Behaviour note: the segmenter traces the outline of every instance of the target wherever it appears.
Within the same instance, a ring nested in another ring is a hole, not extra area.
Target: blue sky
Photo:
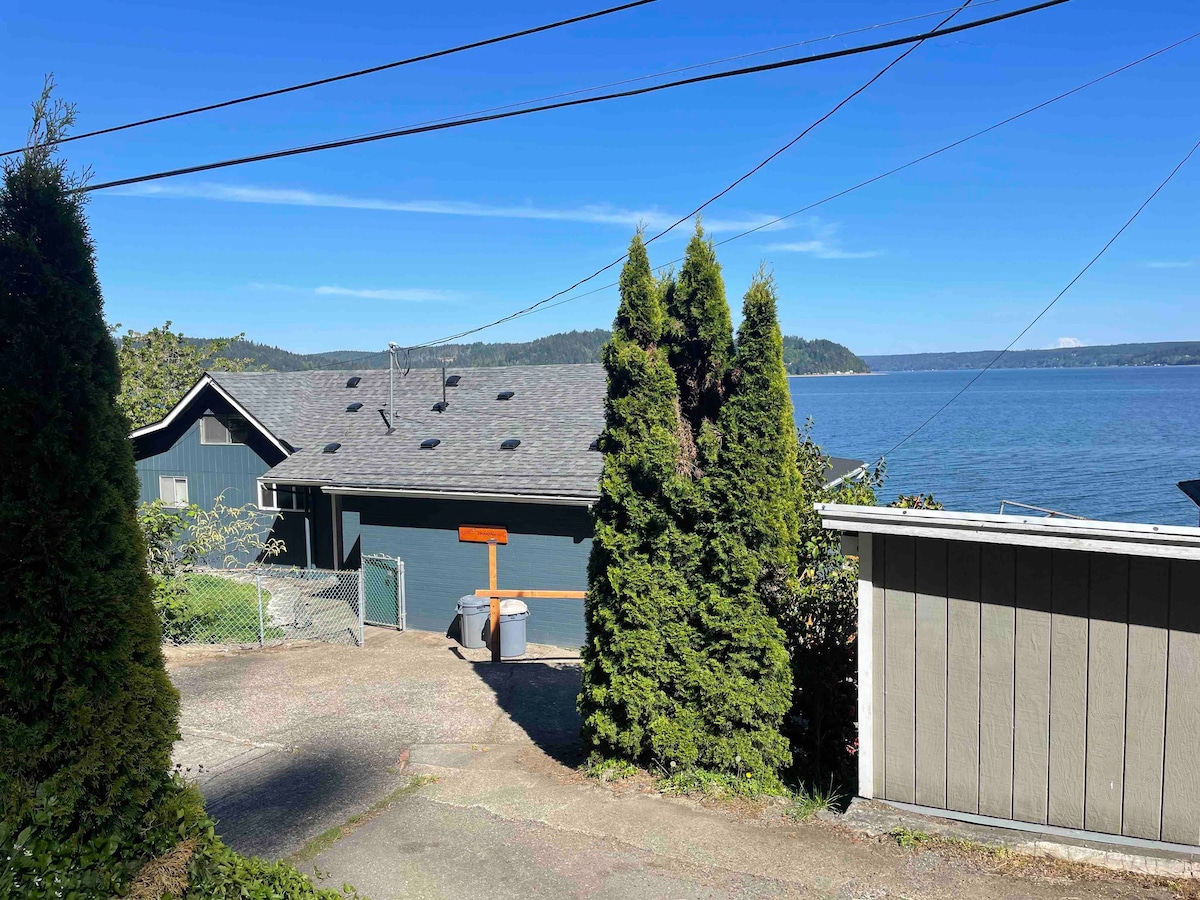
[[[490,320],[563,288],[622,252],[638,220],[653,227],[691,209],[793,136],[891,58],[875,54],[602,104],[174,179],[93,196],[90,211],[109,320],[140,329],[170,319],[190,335],[236,334],[302,351],[415,343]],[[842,341],[860,354],[1002,347],[1070,279],[1199,137],[1200,44],[1199,40],[933,161],[719,250],[731,299],[736,303],[761,261],[775,269],[785,332]],[[0,15],[0,143],[19,146],[44,72],[54,71],[63,97],[78,103],[80,131],[366,66],[599,8],[602,2],[312,3],[81,3],[9,4]],[[845,0],[840,2],[662,0],[650,6],[530,38],[300,93],[69,145],[66,158],[103,180],[395,127],[739,54],[945,8],[945,0]],[[1198,29],[1192,3],[1167,0],[1142,9],[1112,0],[1075,0],[1061,7],[925,45],[804,141],[709,209],[705,222],[718,239],[816,200],[996,121]],[[1022,346],[1200,338],[1200,252],[1195,225],[1200,176],[1197,158],[1102,261],[1023,342]],[[515,340],[611,323],[617,296],[608,290],[486,332],[489,340]],[[935,20],[926,20],[755,58],[764,61],[908,33]],[[688,228],[653,245],[656,265],[681,254]],[[1005,0],[981,7],[979,17],[1022,5]]]

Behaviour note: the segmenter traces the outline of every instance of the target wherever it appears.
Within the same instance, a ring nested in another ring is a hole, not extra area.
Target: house
[[[453,620],[456,599],[488,584],[487,548],[458,539],[460,525],[505,528],[508,542],[498,551],[498,583],[501,588],[583,591],[592,532],[590,506],[598,497],[602,459],[596,443],[603,426],[605,371],[597,364],[474,368],[444,373],[427,369],[239,373],[207,372],[162,421],[132,432],[143,501],[162,499],[169,507],[193,502],[209,508],[219,495],[232,507],[252,503],[274,516],[272,535],[285,543],[286,553],[271,562],[329,569],[358,568],[364,555],[399,557],[405,565],[408,628],[444,631]],[[529,640],[571,647],[585,640],[582,600],[530,600]],[[832,482],[862,465],[854,460],[833,460],[827,475]]]
[[[275,515],[272,531],[288,548],[272,562],[330,569],[359,566],[362,556],[382,554],[405,560],[408,627],[444,631],[453,619],[456,599],[488,584],[487,547],[459,541],[459,525],[506,528],[509,542],[498,553],[499,586],[532,589],[584,590],[592,529],[589,506],[597,498],[602,456],[593,447],[603,425],[604,371],[594,364],[467,369],[444,377],[439,369],[391,373],[387,370],[239,373],[207,372],[162,421],[132,432],[143,501],[210,506],[219,494],[232,506],[254,503]],[[529,640],[579,646],[584,636],[582,602],[577,600],[530,600]]]

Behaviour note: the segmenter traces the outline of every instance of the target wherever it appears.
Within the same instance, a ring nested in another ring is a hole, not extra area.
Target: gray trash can
[[[526,621],[530,615],[527,606],[523,601],[515,599],[507,599],[500,602],[500,617],[501,657],[515,657],[524,655],[526,651]]]
[[[460,598],[456,610],[460,617],[460,642],[464,648],[479,649],[486,647],[485,636],[489,624],[490,610],[490,599],[469,595]]]

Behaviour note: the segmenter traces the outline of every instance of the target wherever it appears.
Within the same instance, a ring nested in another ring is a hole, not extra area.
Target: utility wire
[[[891,448],[884,456],[888,457],[922,430],[964,393],[989,370],[1039,321],[1047,314],[1050,310],[1091,268],[1132,224],[1200,148],[1200,141],[1197,141],[1166,177],[1142,203],[1120,228],[1067,284],[1025,327],[1004,349],[998,352],[992,360],[928,418]]]
[[[1065,3],[1070,0],[1045,0],[1040,3],[1013,11],[949,28],[841,50],[697,76],[656,85],[486,115],[463,118],[441,123],[406,128],[378,134],[349,138],[182,168],[89,185],[79,190],[90,192],[275,159],[471,125],[548,111],[637,96],[688,85],[793,67],[905,45],[919,45],[931,38],[942,37],[1024,15]]]
[[[320,86],[442,57],[547,31],[649,4],[657,0],[635,0],[625,4],[502,35],[396,61],[329,77],[158,116],[96,130],[64,138],[56,143],[61,144],[148,125]],[[30,148],[26,147],[0,152],[0,157],[22,152]]]
[[[862,85],[848,95],[831,109],[804,129],[796,136],[693,210],[675,221],[666,228],[646,240],[647,245],[654,242],[716,201],[755,174],[780,155],[789,149],[869,87],[921,45],[929,37],[949,34],[956,30],[962,30],[965,26],[957,26],[941,31],[946,24],[970,4],[971,0],[965,1],[930,32],[915,42]],[[461,339],[528,314],[550,303],[622,263],[628,257],[626,253],[568,287],[522,309],[487,324],[466,330],[438,340],[423,343],[411,349],[422,348]]]
[[[930,159],[1069,97],[1181,46],[1200,37],[1200,32],[1196,32],[1184,38],[1046,100],[933,151],[788,213],[714,243],[719,247],[750,235],[854,192]],[[620,283],[615,281],[589,291],[559,300],[540,307],[533,307],[511,317],[516,318],[557,307],[601,292],[616,286]],[[685,257],[679,257],[654,268],[660,271],[683,261]]]
[[[644,81],[660,78],[803,46],[810,45],[932,17],[952,11],[950,8],[930,12],[831,34],[703,62],[686,65],[663,71],[556,93],[540,97],[476,110],[466,113],[426,120],[414,124],[414,126],[425,125],[526,106]],[[996,3],[1002,0],[984,0],[972,4],[973,9]],[[359,135],[366,136],[384,133],[384,128]]]

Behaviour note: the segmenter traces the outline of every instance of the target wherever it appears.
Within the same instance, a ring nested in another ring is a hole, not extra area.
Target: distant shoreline
[[[851,377],[880,375],[889,374],[886,372],[837,372],[819,373],[789,374],[788,378],[807,378],[830,377]]]

